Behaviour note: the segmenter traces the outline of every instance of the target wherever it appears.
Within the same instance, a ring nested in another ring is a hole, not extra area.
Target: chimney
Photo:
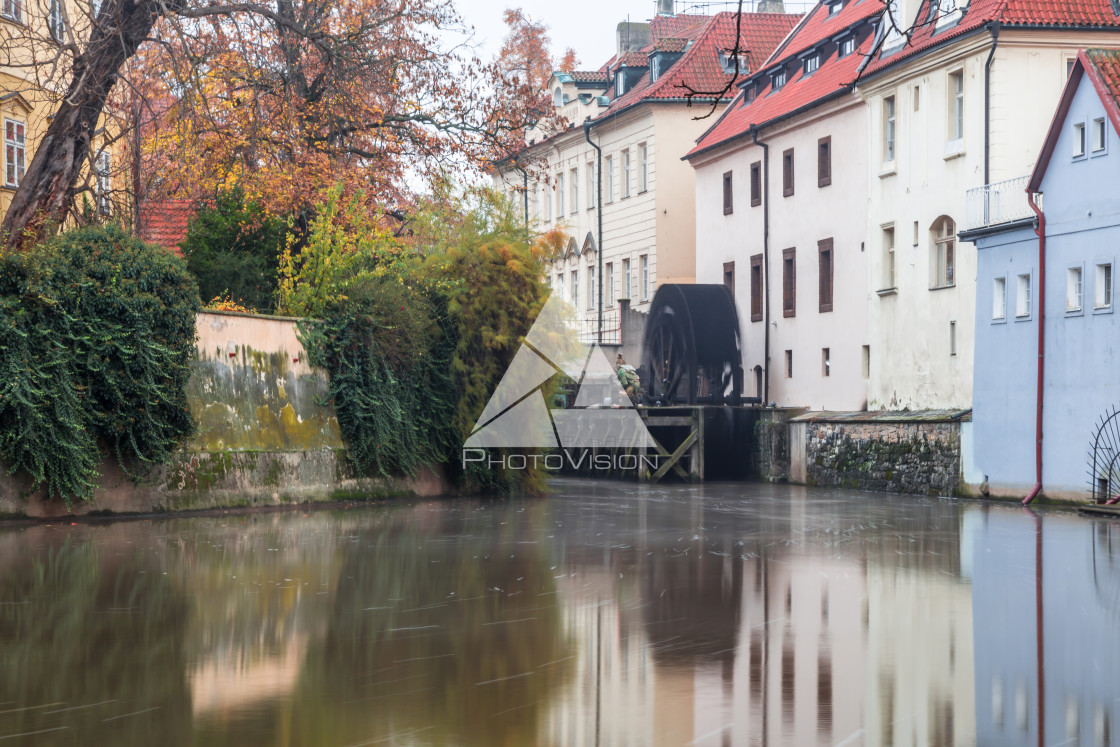
[[[674,7],[674,0],[657,0],[657,15],[672,16],[675,16]]]
[[[756,7],[756,12],[761,13],[785,13],[783,0],[759,0]]]
[[[616,31],[616,44],[617,54],[619,58],[627,52],[640,50],[651,42],[649,23],[624,21],[618,24]]]

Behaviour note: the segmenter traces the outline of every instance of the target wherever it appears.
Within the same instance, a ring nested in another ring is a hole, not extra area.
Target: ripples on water
[[[1120,525],[1056,511],[1038,514],[1009,506],[760,485],[710,485],[700,488],[561,481],[550,499],[506,502],[436,501],[330,510],[98,523],[12,526],[0,530],[0,743],[26,745],[620,745],[1116,745],[1120,700]]]

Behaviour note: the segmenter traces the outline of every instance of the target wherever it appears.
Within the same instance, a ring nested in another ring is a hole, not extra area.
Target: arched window
[[[937,288],[955,285],[955,250],[956,230],[955,223],[949,216],[941,216],[933,224],[930,231],[931,241],[931,288]]]
[[[556,87],[553,94],[553,98],[554,106],[558,107],[562,106],[563,102],[563,96],[561,87]]]

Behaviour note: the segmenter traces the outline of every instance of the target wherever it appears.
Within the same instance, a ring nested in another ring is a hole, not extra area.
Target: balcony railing
[[[966,197],[966,231],[990,227],[1032,217],[1034,214],[1029,204],[1026,189],[1030,176],[1023,176],[968,190]],[[1041,208],[1041,194],[1037,200]]]
[[[603,309],[602,344],[621,344],[621,334],[620,315],[617,306]],[[598,332],[598,316],[596,311],[588,311],[586,317],[576,321],[576,329],[580,343],[593,344],[600,342]]]

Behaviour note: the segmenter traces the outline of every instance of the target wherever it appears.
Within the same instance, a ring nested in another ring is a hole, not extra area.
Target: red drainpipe
[[[1045,216],[1035,201],[1036,194],[1028,191],[1028,204],[1036,215],[1038,220],[1037,234],[1039,238],[1038,283],[1038,338],[1036,400],[1036,442],[1035,446],[1036,468],[1036,483],[1029,493],[1022,501],[1022,505],[1029,505],[1042,490],[1042,465],[1043,413],[1044,357],[1045,293]]]

